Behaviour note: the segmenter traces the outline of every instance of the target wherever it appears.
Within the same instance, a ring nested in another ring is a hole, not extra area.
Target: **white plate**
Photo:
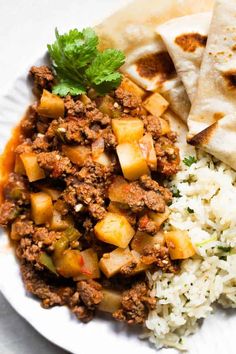
[[[17,312],[24,318],[40,333],[50,341],[75,354],[90,354],[95,350],[104,354],[124,354],[128,353],[143,354],[152,354],[156,352],[154,348],[150,346],[148,342],[139,340],[137,336],[139,330],[128,328],[121,324],[106,318],[97,318],[93,321],[85,325],[81,323],[74,318],[66,307],[56,307],[49,310],[45,310],[40,307],[39,301],[34,298],[25,292],[21,278],[18,265],[8,241],[6,233],[0,232],[0,289],[5,297]],[[191,337],[189,344],[191,349],[189,353],[196,354],[231,354],[235,353],[233,341],[236,324],[236,317],[223,311],[218,311],[216,315],[210,317],[196,335]],[[22,116],[26,108],[33,99],[30,83],[26,79],[27,71],[17,78],[14,85],[7,95],[0,100],[0,151],[2,151],[11,134],[12,129]],[[45,58],[41,58],[36,64],[38,65],[44,63]],[[171,349],[166,349],[164,353],[176,353]]]

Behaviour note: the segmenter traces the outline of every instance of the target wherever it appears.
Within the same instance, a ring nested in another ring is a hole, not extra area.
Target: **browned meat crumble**
[[[160,269],[165,272],[176,272],[178,268],[177,263],[171,260],[166,245],[161,244],[147,245],[141,250],[133,249],[132,243],[125,247],[131,258],[112,274],[107,275],[102,264],[117,250],[125,251],[114,243],[103,240],[93,229],[111,215],[125,219],[131,229],[154,238],[161,227],[152,217],[152,213],[163,215],[172,198],[170,190],[163,186],[162,181],[177,172],[179,168],[179,151],[175,144],[176,134],[169,130],[163,134],[160,118],[148,113],[142,106],[142,98],[121,85],[118,89],[103,97],[91,97],[83,95],[76,97],[67,96],[63,99],[64,113],[56,117],[40,112],[40,100],[29,107],[27,115],[21,122],[21,132],[18,145],[15,150],[15,166],[4,186],[3,192],[4,200],[0,208],[0,225],[9,228],[11,237],[16,244],[16,254],[21,264],[21,271],[26,290],[39,298],[44,308],[66,304],[80,321],[87,322],[92,319],[96,310],[107,306],[105,287],[110,295],[121,300],[108,303],[109,310],[115,319],[132,324],[143,324],[149,311],[155,304],[155,300],[151,298],[145,275],[145,270],[153,271]],[[113,118],[121,120],[139,118],[143,123],[144,133],[152,139],[156,158],[155,180],[148,172],[133,180],[124,179],[116,148],[119,142],[112,126]],[[46,66],[34,67],[29,70],[34,82],[34,90],[40,99],[44,90],[51,91],[54,79],[51,69]],[[46,214],[38,209],[35,213],[33,207],[35,197],[39,198],[35,205],[36,209],[45,197],[48,204]],[[122,277],[129,281],[119,282]],[[40,178],[31,174],[33,170]]]

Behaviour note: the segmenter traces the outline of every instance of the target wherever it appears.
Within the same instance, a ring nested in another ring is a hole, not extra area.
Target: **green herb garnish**
[[[187,209],[188,213],[193,214],[194,212],[194,210],[189,207],[187,207]]]
[[[218,246],[218,248],[219,250],[224,252],[227,253],[231,251],[232,247],[230,246]]]
[[[90,87],[94,88],[99,94],[105,94],[118,87],[123,76],[117,71],[125,62],[125,56],[122,51],[114,49],[107,49],[100,53],[97,48],[99,40],[94,30],[90,28],[87,28],[80,32],[76,29],[71,30],[67,33],[62,35],[59,34],[57,29],[55,30],[56,40],[53,44],[47,46],[52,62],[53,67],[57,77],[57,83],[53,88],[53,93],[63,96],[69,94],[73,96],[86,93],[86,90]]]
[[[183,161],[184,164],[189,167],[193,164],[197,162],[197,159],[193,156],[188,156],[190,157],[185,157]]]
[[[173,197],[179,198],[183,196],[181,195],[179,190],[174,184],[171,189]]]

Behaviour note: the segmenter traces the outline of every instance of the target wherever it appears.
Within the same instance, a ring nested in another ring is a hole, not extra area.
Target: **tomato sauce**
[[[10,139],[7,143],[3,152],[0,156],[0,202],[1,204],[4,198],[3,195],[3,189],[8,179],[9,174],[14,170],[15,158],[15,152],[14,152],[16,148],[19,144],[20,143],[21,129],[20,125],[19,125],[13,129],[11,138]]]

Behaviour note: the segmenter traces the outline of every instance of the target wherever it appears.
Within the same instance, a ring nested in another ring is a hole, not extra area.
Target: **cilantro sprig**
[[[88,88],[91,87],[95,89],[99,94],[104,94],[109,92],[119,86],[122,78],[121,74],[117,70],[125,63],[125,56],[122,51],[114,49],[107,49],[100,53],[97,48],[99,41],[98,37],[93,29],[87,28],[80,32],[76,29],[71,30],[67,33],[60,35],[57,29],[55,31],[56,41],[52,44],[48,44],[48,50],[57,79],[57,83],[53,88],[53,93],[63,96],[69,94],[73,96],[85,93]]]
[[[183,161],[184,164],[189,167],[193,164],[197,162],[197,159],[193,156],[188,156],[190,157],[185,157]]]
[[[173,197],[178,198],[182,197],[182,196],[178,188],[174,185],[173,185],[171,189],[172,195]]]

